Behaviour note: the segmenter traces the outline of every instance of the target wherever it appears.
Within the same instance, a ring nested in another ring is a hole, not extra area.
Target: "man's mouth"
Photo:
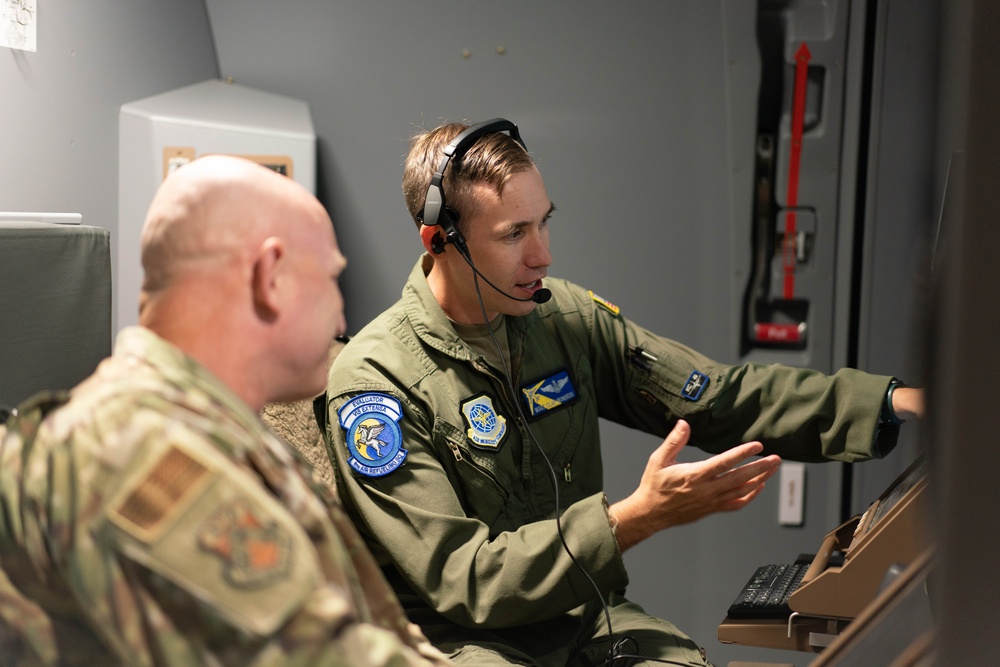
[[[518,284],[516,286],[522,289],[529,291],[533,291],[541,287],[542,281],[539,279],[528,283]]]

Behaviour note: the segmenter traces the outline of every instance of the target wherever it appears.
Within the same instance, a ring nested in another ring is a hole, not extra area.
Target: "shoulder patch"
[[[588,290],[588,293],[593,300],[593,301],[607,310],[617,316],[620,315],[620,308],[616,305],[596,294],[592,291]]]
[[[692,401],[697,401],[707,387],[710,381],[708,376],[696,370],[693,370],[682,389],[681,394],[683,398]]]
[[[507,425],[506,418],[496,412],[491,397],[486,394],[479,394],[468,399],[461,404],[461,410],[469,427],[466,433],[469,440],[478,448],[495,451],[499,450],[507,433]]]
[[[577,398],[577,393],[568,371],[564,370],[527,385],[520,388],[530,417],[536,417],[569,404]]]
[[[153,542],[172,516],[184,509],[209,477],[209,470],[205,464],[178,447],[170,447],[148,471],[141,481],[109,508],[109,518],[124,531],[145,542]]]
[[[125,484],[112,496],[105,510],[106,522],[98,529],[97,538],[106,548],[137,563],[190,596],[201,600],[222,618],[249,633],[270,635],[303,606],[323,578],[316,548],[295,515],[264,488],[262,481],[206,442],[202,448],[179,440],[161,447],[148,461],[141,461]]]
[[[221,559],[224,565],[224,577],[232,585],[239,588],[254,589],[284,580],[289,574],[292,547],[290,534],[275,522],[266,520],[243,498],[236,498],[218,508],[199,528],[197,538],[199,547]]]
[[[402,448],[402,436],[399,423],[403,416],[400,402],[391,396],[380,393],[366,393],[355,397],[343,405],[338,411],[339,423],[346,433],[346,444],[349,456],[348,463],[357,473],[372,477],[379,477],[389,474],[403,464],[408,452]]]

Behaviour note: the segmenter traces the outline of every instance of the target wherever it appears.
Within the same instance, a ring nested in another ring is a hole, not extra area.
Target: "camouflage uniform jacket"
[[[51,413],[32,434],[19,432],[15,420],[0,445],[0,563],[13,584],[48,615],[57,647],[39,647],[40,662],[67,664],[191,665],[201,664],[336,665],[433,665],[445,661],[407,619],[353,527],[329,492],[313,484],[304,463],[260,422],[256,414],[202,366],[146,329],[130,328],[119,334],[114,355],[72,392],[71,402]]]
[[[605,509],[599,416],[662,437],[679,417],[691,422],[693,445],[714,454],[745,441],[762,440],[766,450],[797,461],[862,460],[888,452],[899,428],[878,428],[881,406],[891,378],[845,369],[832,376],[784,366],[721,365],[678,343],[655,335],[625,318],[613,304],[564,280],[546,279],[553,298],[524,317],[505,317],[512,388],[502,372],[460,339],[426,283],[431,257],[426,254],[413,270],[398,302],[358,333],[332,364],[328,385],[328,444],[337,474],[338,494],[384,569],[408,613],[438,647],[461,637],[481,636],[533,652],[529,646],[553,645],[578,631],[582,622],[566,616],[594,597],[594,590],[563,549],[555,520],[557,483],[562,532],[576,559],[606,594],[624,588],[628,579]],[[611,443],[602,452],[614,452],[628,443]]]

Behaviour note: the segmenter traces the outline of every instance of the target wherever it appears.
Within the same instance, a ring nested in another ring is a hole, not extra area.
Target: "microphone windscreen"
[[[550,300],[552,294],[550,290],[545,288],[541,288],[532,294],[531,299],[534,303],[540,304],[545,303]]]

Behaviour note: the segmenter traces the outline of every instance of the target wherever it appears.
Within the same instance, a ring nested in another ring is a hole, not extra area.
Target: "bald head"
[[[144,272],[143,301],[167,289],[193,272],[222,272],[242,255],[255,249],[264,238],[279,231],[283,220],[277,213],[280,207],[318,205],[300,185],[260,165],[243,159],[227,156],[205,156],[173,172],[159,188],[149,208],[141,239],[141,253]]]
[[[344,332],[343,304],[336,280],[345,265],[326,211],[313,195],[290,179],[253,162],[230,156],[205,156],[177,170],[165,179],[150,205],[140,241],[144,277],[140,301],[140,323],[200,361],[240,393],[253,408],[271,400],[289,400],[316,394],[325,383],[326,360],[333,337]]]

